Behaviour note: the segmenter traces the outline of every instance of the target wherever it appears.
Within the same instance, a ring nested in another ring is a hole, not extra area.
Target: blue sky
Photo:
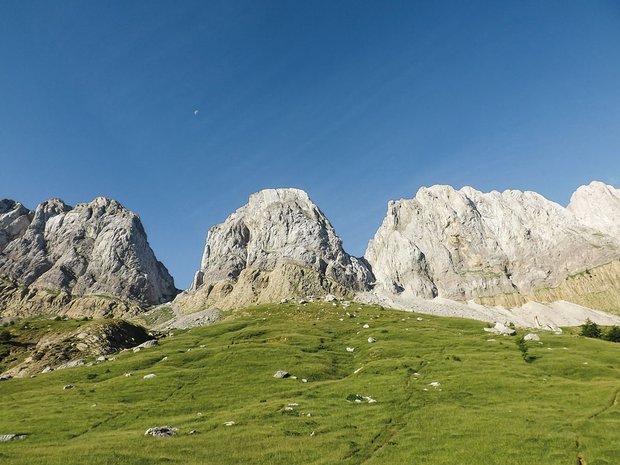
[[[199,264],[207,230],[244,203],[252,192],[269,187],[304,188],[331,220],[349,252],[360,256],[381,222],[389,199],[413,197],[420,186],[433,184],[470,185],[482,190],[531,189],[565,205],[575,187],[595,179],[620,186],[620,3],[611,1],[451,1],[218,1],[19,1],[0,2],[0,197],[15,198],[31,208],[46,198],[59,197],[71,205],[103,195],[117,199],[141,216],[154,251],[174,275],[178,287],[186,288]]]

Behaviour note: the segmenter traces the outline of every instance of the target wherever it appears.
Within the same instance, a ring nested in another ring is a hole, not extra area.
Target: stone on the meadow
[[[286,378],[290,377],[290,373],[284,370],[279,370],[272,376],[275,378],[283,379]]]
[[[60,370],[68,368],[72,368],[84,365],[84,361],[81,359],[75,359],[77,360],[70,361],[60,365],[56,368],[56,370]]]
[[[483,327],[484,331],[500,335],[513,335],[517,333],[514,329],[507,326],[501,323],[497,322],[494,327],[490,328],[484,328]]]
[[[137,346],[137,348],[143,348],[141,349],[151,348],[159,345],[158,340],[156,339],[150,339]]]
[[[151,427],[145,432],[145,436],[162,437],[170,437],[176,435],[178,429],[168,425],[163,426]]]
[[[28,436],[25,434],[18,434],[12,433],[14,434],[4,434],[0,435],[0,442],[4,442],[26,438]]]

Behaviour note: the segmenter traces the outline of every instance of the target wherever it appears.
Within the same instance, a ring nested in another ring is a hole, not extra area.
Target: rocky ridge
[[[66,308],[76,298],[88,298],[72,308],[78,315],[82,306],[92,309],[82,314],[98,313],[112,315],[126,312],[130,307],[155,305],[172,299],[177,293],[173,280],[164,266],[156,258],[148,243],[145,231],[138,216],[113,200],[100,197],[91,202],[70,207],[60,200],[54,199],[43,202],[32,212],[13,200],[0,200],[0,274],[5,292],[0,298],[3,314],[16,314],[30,309],[35,312],[54,311],[56,306]]]
[[[620,236],[614,226],[620,217],[616,213],[618,190],[597,182],[576,190],[568,209],[546,199],[537,193],[512,190],[484,193],[468,187],[457,190],[449,186],[422,187],[414,198],[389,202],[387,215],[362,259],[351,257],[342,248],[342,244],[329,222],[303,191],[292,189],[265,190],[251,196],[249,203],[209,231],[202,262],[191,289],[176,299],[184,313],[209,307],[232,308],[300,296],[335,294],[341,296],[355,294],[361,299],[403,308],[421,308],[420,299],[440,299],[441,303],[427,308],[445,313],[471,315],[479,319],[492,319],[491,314],[518,320],[507,308],[524,308],[528,302],[552,303],[565,300],[579,305],[535,306],[543,318],[555,322],[553,313],[562,308],[576,320],[576,315],[598,318],[598,314],[588,314],[588,307],[615,312],[620,311]]]
[[[303,190],[294,189],[267,189],[253,194],[245,205],[209,231],[201,263],[191,287],[176,298],[172,306],[177,319],[194,312],[230,308],[331,294],[390,306],[421,310],[420,299],[432,299],[428,310],[491,319],[491,313],[501,318],[536,301],[544,305],[568,300],[578,307],[563,304],[534,307],[542,312],[561,309],[573,315],[586,315],[587,307],[620,313],[620,190],[599,182],[578,188],[566,209],[534,192],[512,191],[482,193],[468,186],[458,190],[446,185],[420,189],[414,198],[389,202],[387,215],[362,259],[347,254],[331,223]],[[72,208],[58,200],[46,201],[33,212],[14,201],[0,200],[0,309],[5,316],[24,316],[45,310],[70,316],[136,316],[146,306],[169,302],[176,294],[172,279],[150,249],[139,218],[111,199],[99,198]]]
[[[610,186],[595,182],[576,191],[567,209],[533,192],[513,191],[483,193],[468,187],[456,190],[449,186],[436,186],[420,189],[414,198],[389,202],[387,215],[364,255],[377,279],[375,293],[384,297],[399,296],[399,300],[416,297],[431,298],[440,297],[461,301],[477,299],[492,305],[498,304],[517,306],[529,301],[575,300],[578,295],[595,294],[603,289],[611,295],[620,296],[616,261],[620,260],[620,235],[615,225],[620,225],[620,216],[614,214],[619,191]],[[581,273],[588,275],[592,269],[598,269],[599,280],[577,279]],[[577,303],[587,304],[592,300],[585,300]]]

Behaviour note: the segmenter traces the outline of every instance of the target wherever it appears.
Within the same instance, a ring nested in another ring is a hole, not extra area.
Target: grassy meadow
[[[348,309],[328,303],[261,306],[226,314],[224,320],[211,326],[175,332],[174,336],[162,339],[159,347],[117,355],[114,361],[0,382],[0,434],[21,433],[29,435],[24,439],[0,443],[0,463],[37,465],[240,464],[363,464],[504,465],[561,464],[616,465],[620,463],[620,344],[579,337],[576,329],[560,335],[540,333],[542,343],[527,342],[528,363],[513,337],[496,336],[483,332],[484,323],[401,312],[353,303]],[[146,437],[146,428],[168,424],[178,428],[178,435],[170,438]],[[285,370],[298,379],[274,379],[276,370]],[[75,389],[63,390],[65,384],[75,384]],[[152,372],[156,378],[142,379]]]

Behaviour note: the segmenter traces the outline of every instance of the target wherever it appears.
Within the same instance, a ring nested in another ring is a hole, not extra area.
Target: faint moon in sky
[[[197,116],[199,114],[199,110],[194,110],[193,113],[194,116]]]

